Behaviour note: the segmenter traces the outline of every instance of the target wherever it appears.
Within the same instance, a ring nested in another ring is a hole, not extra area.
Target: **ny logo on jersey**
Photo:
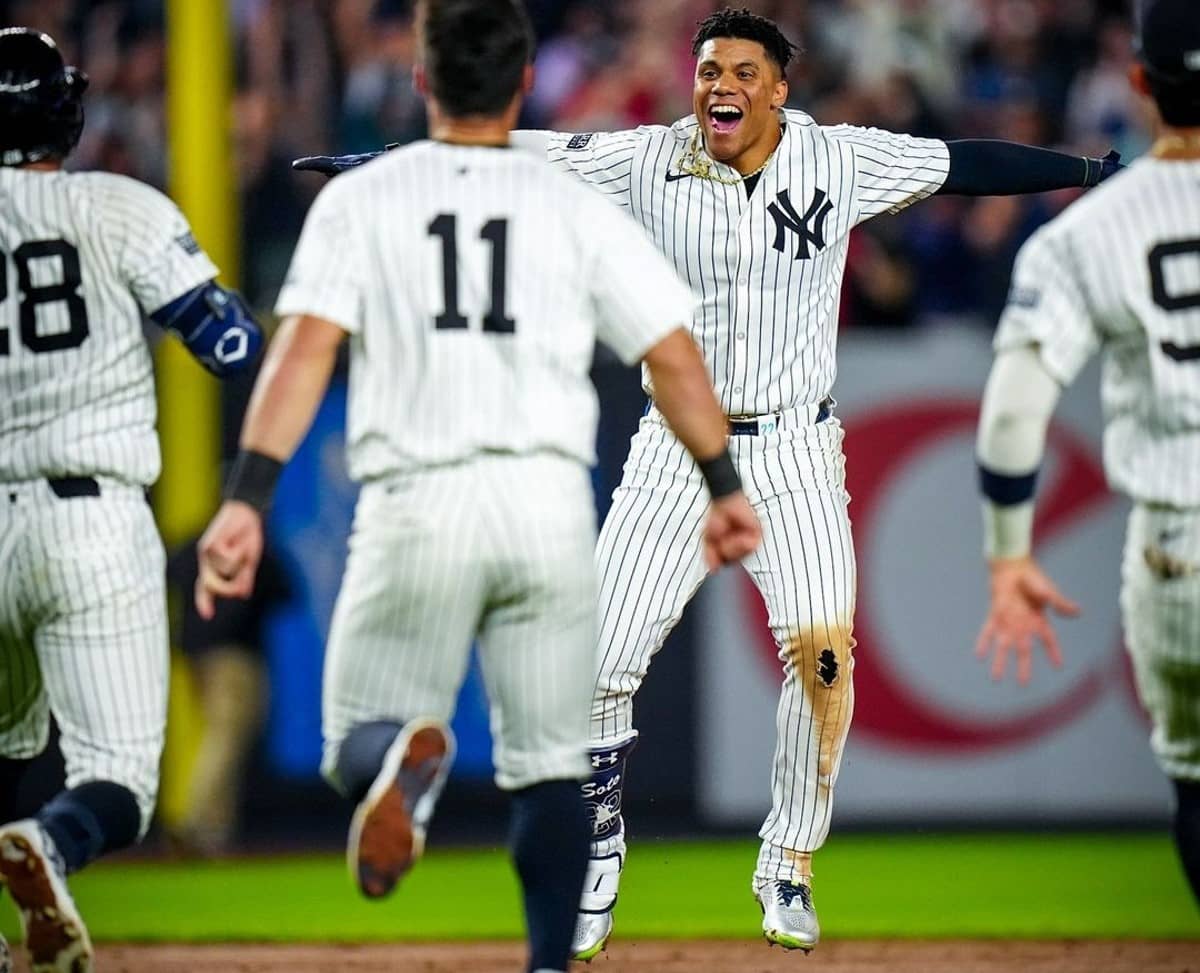
[[[785,189],[779,192],[776,201],[770,204],[768,211],[776,222],[776,233],[773,247],[781,253],[785,252],[786,230],[794,232],[798,238],[798,245],[794,260],[809,259],[811,255],[810,244],[821,250],[825,248],[824,224],[834,205],[824,190],[818,188],[808,208],[801,218],[790,199],[789,191]]]

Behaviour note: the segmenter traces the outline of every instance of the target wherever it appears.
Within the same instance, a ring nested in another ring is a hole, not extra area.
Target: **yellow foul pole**
[[[231,30],[227,0],[167,0],[167,121],[170,167],[168,191],[188,218],[197,240],[221,270],[222,283],[236,288],[239,276],[238,205],[231,137],[233,72]],[[157,520],[168,548],[180,545],[202,529],[216,506],[220,487],[221,416],[218,383],[203,370],[174,337],[158,344],[157,375],[160,437],[164,469],[154,493]],[[187,776],[196,754],[195,742],[201,721],[190,679],[176,656],[172,663],[171,698],[159,810],[168,826],[179,823],[187,804]]]
[[[227,0],[167,0],[167,118],[170,162],[169,191],[189,220],[198,241],[221,270],[221,280],[230,287],[238,284],[237,198],[231,136],[233,63]],[[218,386],[174,339],[161,342],[158,359],[159,427],[163,453],[163,471],[155,495],[159,524],[168,546],[182,542],[204,527],[219,494],[220,418]]]

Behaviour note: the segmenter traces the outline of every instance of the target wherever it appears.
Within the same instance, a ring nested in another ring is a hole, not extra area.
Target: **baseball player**
[[[1200,147],[1200,23],[1193,0],[1151,0],[1139,27],[1139,60],[1130,73],[1136,90],[1153,98],[1162,121],[1157,141],[1122,177],[1075,204],[1029,239],[1018,257],[1010,297],[995,339],[996,356],[984,396],[978,439],[987,556],[991,575],[991,606],[979,639],[978,655],[991,658],[992,675],[1000,680],[1014,655],[1019,682],[1031,679],[1033,642],[1040,639],[1052,664],[1061,666],[1061,654],[1046,609],[1073,616],[1079,610],[1040,569],[1031,552],[1035,480],[1042,458],[1047,427],[1060,393],[1095,352],[1104,351],[1105,466],[1110,485],[1133,498],[1122,568],[1121,610],[1139,696],[1153,720],[1152,749],[1176,789],[1175,837],[1188,880],[1200,902],[1200,374]]]
[[[1087,159],[1010,143],[974,139],[949,143],[845,125],[824,127],[802,112],[787,109],[786,70],[796,50],[775,24],[746,10],[725,9],[703,20],[695,37],[694,114],[673,124],[614,133],[517,132],[517,143],[588,184],[634,216],[703,300],[690,325],[731,423],[730,451],[763,524],[764,543],[744,564],[766,601],[783,671],[771,789],[773,805],[760,831],[762,842],[752,881],[767,940],[789,948],[812,949],[820,935],[811,895],[812,855],[828,834],[832,794],[853,707],[851,675],[855,571],[843,471],[842,428],[833,413],[837,316],[849,233],[858,223],[940,192],[974,195],[1021,193],[1095,184],[1117,168],[1116,157]],[[652,402],[632,445],[596,550],[600,582],[600,662],[591,715],[592,778],[583,785],[593,825],[593,844],[574,946],[576,958],[589,959],[605,947],[627,849],[621,809],[625,762],[636,741],[631,704],[653,657],[709,571],[700,544],[707,499],[700,472],[665,423],[650,387]],[[363,163],[364,156],[305,158],[297,167],[331,173]]]
[[[324,188],[310,212],[276,310],[285,318],[254,390],[225,504],[202,540],[197,602],[203,616],[212,612],[212,597],[244,595],[253,577],[262,537],[262,518],[278,472],[312,421],[343,339],[350,339],[349,468],[361,487],[346,570],[329,635],[323,698],[324,773],[356,806],[348,842],[349,868],[365,896],[386,896],[421,853],[429,818],[453,757],[454,742],[447,724],[476,636],[492,711],[497,784],[513,796],[512,850],[523,889],[533,970],[566,971],[588,854],[589,828],[578,782],[587,775],[588,708],[595,677],[595,518],[590,479],[597,406],[588,373],[596,337],[629,362],[645,360],[662,421],[669,422],[700,487],[697,553],[709,567],[742,558],[757,546],[759,529],[727,448],[727,424],[687,328],[696,300],[630,218],[532,155],[510,149],[510,131],[531,82],[532,32],[520,0],[430,0],[418,7],[419,87],[426,97],[433,140],[397,150]]]
[[[128,845],[144,834],[154,807],[166,713],[168,656],[163,550],[145,494],[160,468],[152,362],[142,331],[143,315],[176,334],[210,371],[221,376],[247,367],[261,342],[261,331],[236,296],[213,283],[217,269],[197,245],[181,212],[154,188],[106,173],[67,173],[62,166],[82,132],[85,75],[66,65],[52,39],[34,30],[0,29],[0,566],[0,877],[19,909],[34,970],[90,971],[92,954],[87,932],[64,879],[99,855]],[[32,759],[46,747],[51,713],[60,727],[68,787],[27,819],[14,800]]]

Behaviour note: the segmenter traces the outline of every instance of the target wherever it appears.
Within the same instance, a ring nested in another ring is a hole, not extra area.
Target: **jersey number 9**
[[[16,294],[19,304],[19,329],[21,343],[33,353],[43,353],[78,347],[89,335],[89,323],[86,305],[79,291],[82,281],[78,250],[68,242],[58,239],[25,242],[10,255],[16,268],[17,284]],[[65,304],[69,325],[66,329],[43,334],[39,332],[37,308],[41,305],[60,303]],[[33,284],[33,262],[39,260],[58,260],[61,278],[60,282]],[[9,300],[9,271],[7,255],[0,253],[0,306]],[[4,325],[0,323],[0,356],[10,355],[10,333]]]

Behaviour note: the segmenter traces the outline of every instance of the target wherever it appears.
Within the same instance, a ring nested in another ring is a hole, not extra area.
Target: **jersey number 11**
[[[508,220],[492,219],[484,225],[479,235],[481,239],[491,244],[492,253],[490,306],[483,317],[483,332],[501,334],[515,334],[516,322],[507,316],[505,307],[506,291]],[[429,235],[440,237],[442,244],[444,304],[445,310],[435,318],[435,327],[440,330],[460,330],[469,328],[469,321],[459,310],[457,215],[441,214],[432,221],[428,228]]]

